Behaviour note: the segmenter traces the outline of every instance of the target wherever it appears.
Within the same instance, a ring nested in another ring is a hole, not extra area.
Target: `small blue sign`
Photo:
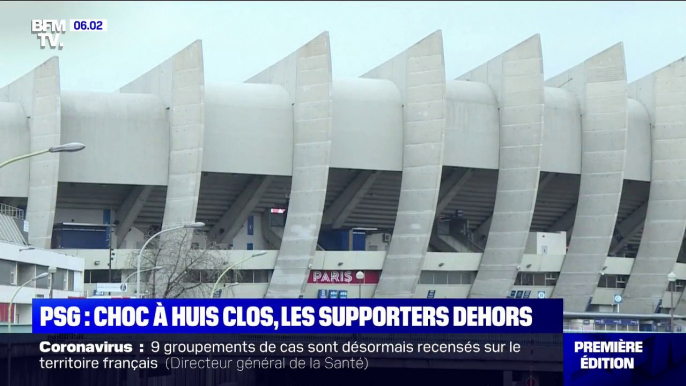
[[[253,215],[251,215],[248,217],[247,226],[247,235],[251,235],[250,236],[254,235],[254,219]]]
[[[338,297],[338,290],[329,290],[329,298],[332,299],[337,299]]]
[[[323,289],[319,289],[318,292],[317,298],[322,299],[326,299],[328,297],[327,294],[327,290]]]
[[[435,292],[437,291],[433,290],[429,290],[427,296],[427,298],[431,299],[435,298]]]
[[[517,291],[516,294],[516,298],[519,299],[523,298],[524,291]]]
[[[538,299],[545,299],[546,297],[546,292],[544,291],[538,291],[537,296]]]
[[[615,294],[613,298],[613,300],[615,304],[619,304],[622,303],[622,296],[619,294]]]
[[[341,299],[347,299],[348,297],[348,291],[346,290],[340,290],[338,294],[338,298]]]

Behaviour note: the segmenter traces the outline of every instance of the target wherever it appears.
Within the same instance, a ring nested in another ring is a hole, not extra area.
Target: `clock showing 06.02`
[[[70,22],[70,32],[85,31],[107,31],[107,19],[71,19]]]

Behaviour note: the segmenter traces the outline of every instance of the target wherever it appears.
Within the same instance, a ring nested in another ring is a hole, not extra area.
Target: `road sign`
[[[537,386],[537,381],[534,377],[530,376],[526,381],[526,386]]]
[[[319,288],[317,297],[320,299],[326,299],[328,297],[327,290],[323,289],[320,289]]]
[[[127,290],[127,284],[125,283],[96,283],[96,290],[102,292],[126,292]]]
[[[332,299],[337,299],[338,297],[338,290],[330,290],[328,291],[329,295],[329,298]]]
[[[347,299],[348,297],[348,291],[346,290],[339,290],[338,298],[341,299]]]
[[[546,297],[546,292],[544,291],[538,291],[537,296],[538,299],[545,299]]]
[[[435,298],[435,292],[437,291],[433,290],[429,290],[427,296],[427,298],[431,299]]]
[[[527,299],[530,298],[531,292],[530,290],[526,290],[528,291],[524,291],[523,298]]]
[[[221,298],[222,290],[223,289],[218,289],[216,290],[215,290],[212,296],[212,298]]]
[[[622,296],[619,294],[615,294],[613,300],[615,304],[618,304],[622,303]]]

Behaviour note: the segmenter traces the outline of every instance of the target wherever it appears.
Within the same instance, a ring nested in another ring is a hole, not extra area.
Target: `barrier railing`
[[[25,214],[24,210],[16,207],[11,206],[6,204],[0,203],[0,214],[4,214],[5,215],[23,220],[25,219]]]

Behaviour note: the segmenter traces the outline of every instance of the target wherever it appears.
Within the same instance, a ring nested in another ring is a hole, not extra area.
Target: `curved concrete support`
[[[40,151],[61,143],[61,116],[59,62],[57,57],[53,57],[16,81],[0,90],[0,102],[10,102],[20,104],[29,123],[30,152]],[[29,159],[29,166],[28,200],[26,218],[29,223],[29,233],[28,240],[30,244],[39,248],[50,249],[56,203],[60,155],[48,153]]]
[[[627,86],[623,44],[619,43],[566,72],[546,81],[548,86],[561,88],[571,91],[579,98],[582,117],[581,176],[579,196],[570,244],[552,297],[565,298],[564,307],[566,311],[584,312],[599,282],[600,272],[607,257],[615,226],[622,191],[627,143],[628,116],[627,109]]]
[[[133,94],[65,91],[61,94],[62,143],[81,142],[88,145],[86,150],[63,157],[60,167],[59,181],[96,184],[101,183],[103,175],[107,175],[109,184],[165,186],[168,182],[169,162],[169,140],[170,134],[167,107],[158,96],[149,94]]]
[[[332,79],[329,35],[326,31],[284,59],[247,81],[249,83],[277,84],[285,88],[290,94],[294,107],[293,173],[288,214],[274,272],[266,294],[267,298],[297,298],[302,294],[317,245],[326,195],[330,159],[332,116]]]
[[[400,90],[404,104],[403,170],[398,210],[390,246],[374,296],[382,298],[412,297],[416,287],[428,247],[434,222],[441,179],[445,130],[446,103],[445,98],[446,82],[442,35],[441,31],[436,31],[404,52],[362,76],[368,78],[391,80]]]
[[[503,298],[508,295],[515,280],[518,266],[523,255],[533,216],[539,182],[544,114],[544,90],[542,53],[539,35],[535,35],[458,79],[488,84],[496,95],[500,108],[499,173],[495,205],[486,246],[480,264],[479,271],[470,292],[470,298]]]
[[[123,93],[134,93],[153,94],[160,97],[169,110],[170,129],[169,144],[169,163],[167,193],[163,223],[164,229],[186,223],[194,222],[197,210],[203,155],[204,131],[204,104],[205,98],[202,42],[198,40],[163,63],[119,90]]]
[[[0,162],[30,153],[30,130],[29,123],[22,107],[19,103],[5,102],[0,95],[0,138],[3,138],[0,142]],[[30,162],[15,162],[0,169],[0,197],[28,197],[29,169]]]
[[[652,166],[650,190],[646,216],[639,250],[623,295],[622,311],[629,313],[653,313],[668,286],[667,276],[674,268],[684,236],[686,225],[686,58],[683,58],[629,85],[629,95],[644,104],[648,110],[653,128],[652,133]],[[684,308],[684,303],[680,302],[679,307]]]

